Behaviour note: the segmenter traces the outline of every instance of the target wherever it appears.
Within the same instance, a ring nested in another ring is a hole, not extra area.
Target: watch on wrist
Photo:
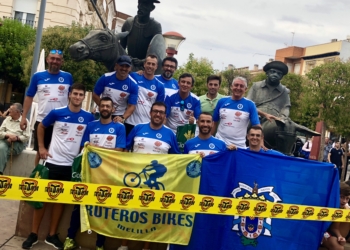
[[[122,117],[122,123],[126,122],[125,121],[125,120],[124,116],[120,116],[121,119]]]

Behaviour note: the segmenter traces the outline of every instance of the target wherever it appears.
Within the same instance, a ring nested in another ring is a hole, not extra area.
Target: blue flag
[[[339,207],[339,184],[338,171],[330,164],[284,156],[277,156],[240,149],[236,151],[227,151],[211,155],[203,159],[200,193],[212,196],[237,197],[244,197],[248,199],[256,199],[281,203],[328,207]],[[170,250],[205,250],[209,249],[222,250],[252,250],[281,250],[303,250],[318,249],[323,235],[330,223],[326,222],[263,218],[199,214],[196,214],[194,226],[190,242],[188,246],[171,245]]]

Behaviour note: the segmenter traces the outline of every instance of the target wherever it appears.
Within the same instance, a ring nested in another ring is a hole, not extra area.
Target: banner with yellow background
[[[172,192],[180,192],[198,194],[201,171],[201,159],[198,155],[144,154],[124,153],[95,147],[88,145],[84,150],[82,164],[82,181],[88,183],[96,183],[110,185],[125,186],[118,194],[112,194],[109,186],[100,186],[95,195],[98,201],[95,206],[89,205],[81,208],[81,215],[82,231],[91,230],[106,236],[126,239],[180,244],[187,245],[190,238],[195,217],[194,213],[169,212],[168,208],[171,204],[177,202],[175,196]],[[153,190],[167,190],[161,198],[162,204],[162,210],[136,209],[128,208],[128,201],[132,199],[141,200],[142,206],[147,207],[155,199]],[[119,202],[115,207],[99,207],[112,195],[117,197]],[[192,205],[193,197],[188,196],[188,203],[185,196],[182,202],[183,210]],[[134,197],[131,187],[145,189],[139,197]]]

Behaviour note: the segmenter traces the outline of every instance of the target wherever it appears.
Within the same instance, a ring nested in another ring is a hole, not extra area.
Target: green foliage
[[[311,70],[306,76],[311,80],[311,83],[306,86],[306,92],[309,98],[305,99],[311,110],[319,110],[319,119],[325,121],[326,125],[331,128],[335,132],[346,136],[350,135],[350,115],[348,111],[350,107],[350,62],[341,62],[337,61],[323,64]]]
[[[257,82],[265,80],[267,77],[265,72],[260,72],[262,73],[259,73],[255,75],[254,76],[252,80],[252,82]]]
[[[228,69],[222,72],[221,74],[222,78],[221,91],[225,92],[222,94],[231,95],[231,92],[230,87],[234,78],[237,77],[242,77],[246,78],[248,83],[248,87],[251,85],[252,81],[252,76],[248,70],[241,70],[233,68],[234,69]]]
[[[208,76],[214,74],[214,70],[212,64],[213,63],[206,58],[198,58],[200,59],[195,58],[193,53],[192,52],[189,56],[187,63],[186,63],[178,68],[174,75],[175,80],[176,78],[177,80],[179,76],[184,73],[188,73],[192,74],[195,80],[195,85],[193,89],[192,88],[192,92],[199,96],[203,95],[207,92],[206,81]]]
[[[35,40],[35,35],[36,31],[28,25],[25,25],[20,22],[16,20],[4,19],[5,20],[0,19],[1,26],[0,27],[0,78],[2,78],[6,81],[15,84],[23,85],[24,83],[21,82],[21,77],[23,73],[21,66],[21,52],[30,44]]]
[[[69,72],[73,75],[74,82],[80,82],[86,85],[87,89],[91,91],[98,78],[107,71],[106,67],[102,64],[91,60],[86,60],[79,62],[73,61],[71,58],[68,50],[70,46],[75,43],[80,39],[84,38],[93,27],[84,27],[73,23],[72,25],[67,27],[57,26],[47,28],[43,33],[41,45],[41,49],[45,49],[46,56],[51,49],[58,49],[63,51],[64,61],[62,66],[62,70]],[[24,59],[22,63],[24,73],[23,80],[29,84],[33,57],[34,44],[31,44],[26,51],[24,51],[22,55]]]

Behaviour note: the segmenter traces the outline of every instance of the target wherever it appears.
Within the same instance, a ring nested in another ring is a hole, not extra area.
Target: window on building
[[[35,14],[27,13],[16,11],[15,12],[14,19],[19,21],[32,27],[34,27],[35,21]]]
[[[306,62],[305,74],[306,73],[307,73],[311,71],[316,65],[316,61],[310,61]]]
[[[294,73],[296,74],[300,74],[300,63],[296,63],[294,66]]]
[[[324,61],[326,63],[330,62],[334,62],[335,60],[335,58],[333,57],[329,57],[331,58],[325,58]]]

